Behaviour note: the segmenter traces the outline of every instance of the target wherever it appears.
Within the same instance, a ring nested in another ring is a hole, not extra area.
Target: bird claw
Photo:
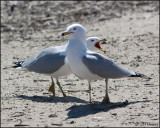
[[[109,97],[105,97],[101,103],[102,104],[109,104],[110,102]]]
[[[48,91],[52,93],[54,97],[55,95],[55,91],[51,85]]]
[[[63,94],[63,97],[67,97],[66,94]]]

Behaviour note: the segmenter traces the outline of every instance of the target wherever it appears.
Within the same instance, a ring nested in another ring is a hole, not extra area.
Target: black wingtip
[[[16,65],[12,66],[14,68],[21,67],[21,66],[24,61],[20,61],[18,62],[14,62],[12,63]]]
[[[145,75],[138,73],[135,74],[137,75],[132,75],[128,77],[138,77],[150,80],[151,79],[153,78],[148,77]]]

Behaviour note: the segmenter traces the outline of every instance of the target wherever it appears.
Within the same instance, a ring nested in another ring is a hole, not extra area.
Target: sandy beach
[[[139,2],[107,2],[103,1],[99,2],[94,1],[80,2],[64,2],[58,1],[54,3],[41,1],[27,2],[24,6],[23,2],[19,3],[12,11],[10,7],[14,4],[3,1],[1,11],[2,15],[1,22],[2,22],[1,29],[1,127],[159,127],[159,2],[147,3]],[[68,25],[73,23],[80,23],[87,29],[87,37],[94,36],[101,38],[106,38],[109,42],[100,46],[107,52],[105,53],[98,51],[98,52],[113,59],[119,65],[152,78],[151,80],[147,80],[139,78],[110,79],[109,84],[108,91],[111,103],[106,105],[100,104],[105,94],[105,80],[99,80],[92,82],[92,100],[95,104],[88,104],[89,98],[87,91],[88,89],[88,84],[86,80],[81,80],[73,74],[64,76],[59,79],[63,89],[67,96],[64,98],[56,84],[56,95],[54,98],[48,90],[51,83],[50,77],[45,75],[32,72],[20,71],[12,68],[14,61],[18,61],[25,60],[39,53],[41,50],[50,46],[56,46],[66,44],[67,40],[61,37],[61,33],[65,31]]]

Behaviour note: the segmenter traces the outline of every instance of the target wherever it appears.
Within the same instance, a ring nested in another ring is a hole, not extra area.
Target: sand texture
[[[159,2],[114,2],[112,1],[108,2],[102,1],[98,2],[94,1],[80,2],[72,1],[64,2],[60,1],[54,2],[37,1],[29,2],[19,2],[17,6],[11,8],[14,2],[7,2],[3,1],[1,11],[1,98],[1,126],[4,127],[154,127],[159,127]],[[92,100],[95,104],[88,104],[89,99],[87,91],[88,89],[88,84],[86,80],[81,80],[74,75],[64,76],[59,79],[67,96],[66,98],[63,97],[57,85],[56,86],[56,97],[52,97],[52,94],[48,90],[51,83],[50,77],[42,74],[38,74],[33,72],[21,71],[12,68],[12,62],[17,61],[25,60],[40,52],[41,50],[50,46],[54,46],[66,44],[67,40],[61,37],[61,33],[65,31],[67,26],[73,23],[80,23],[87,29],[87,37],[94,36],[101,38],[105,38],[110,42],[101,45],[106,52],[105,54],[98,50],[98,52],[113,59],[118,64],[133,71],[144,74],[153,79],[149,80],[137,78],[110,79],[108,91],[111,102],[111,104],[105,105],[100,104],[105,94],[105,84],[104,80],[99,80],[92,82]]]

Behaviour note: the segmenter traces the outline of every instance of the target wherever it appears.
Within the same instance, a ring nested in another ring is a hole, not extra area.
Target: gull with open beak
[[[108,79],[111,78],[116,79],[114,78],[132,77],[136,77],[147,78],[146,76],[142,74],[136,73],[135,72],[121,67],[112,61],[113,60],[101,54],[94,52],[90,51],[86,46],[86,32],[83,26],[79,24],[73,24],[67,27],[67,32],[62,33],[62,36],[68,35],[68,43],[66,51],[67,58],[69,66],[72,72],[73,73],[77,76],[82,79],[87,79],[89,84],[89,102],[92,103],[91,100],[91,81],[105,79],[106,85],[106,94],[102,102],[102,103],[106,103],[105,104],[110,102],[109,99],[108,93],[107,91]]]
[[[87,41],[86,45],[87,43],[87,48],[92,51],[96,51],[99,50],[105,53],[106,51],[102,48],[100,44],[102,43],[100,42],[107,42],[107,40],[105,39],[100,39],[97,37],[89,37],[88,39],[87,37],[86,43]]]
[[[55,84],[53,78],[57,79],[56,80],[56,83],[59,87],[64,97],[67,95],[64,92],[58,79],[60,77],[68,75],[72,73],[67,62],[66,53],[66,49],[68,44],[65,45],[63,45],[54,47],[52,46],[47,48],[43,50],[35,56],[32,57],[25,61],[13,62],[13,64],[16,64],[12,67],[19,69],[23,69],[34,72],[47,75],[52,77],[51,78],[52,82],[49,88],[49,91],[52,92],[53,96],[55,96]],[[99,44],[99,42],[104,41],[105,41],[105,39],[101,40],[99,38],[95,37],[91,37],[87,39],[86,38],[87,47],[88,45],[89,49],[94,51],[95,50],[102,49]],[[98,41],[98,45],[96,44]]]

